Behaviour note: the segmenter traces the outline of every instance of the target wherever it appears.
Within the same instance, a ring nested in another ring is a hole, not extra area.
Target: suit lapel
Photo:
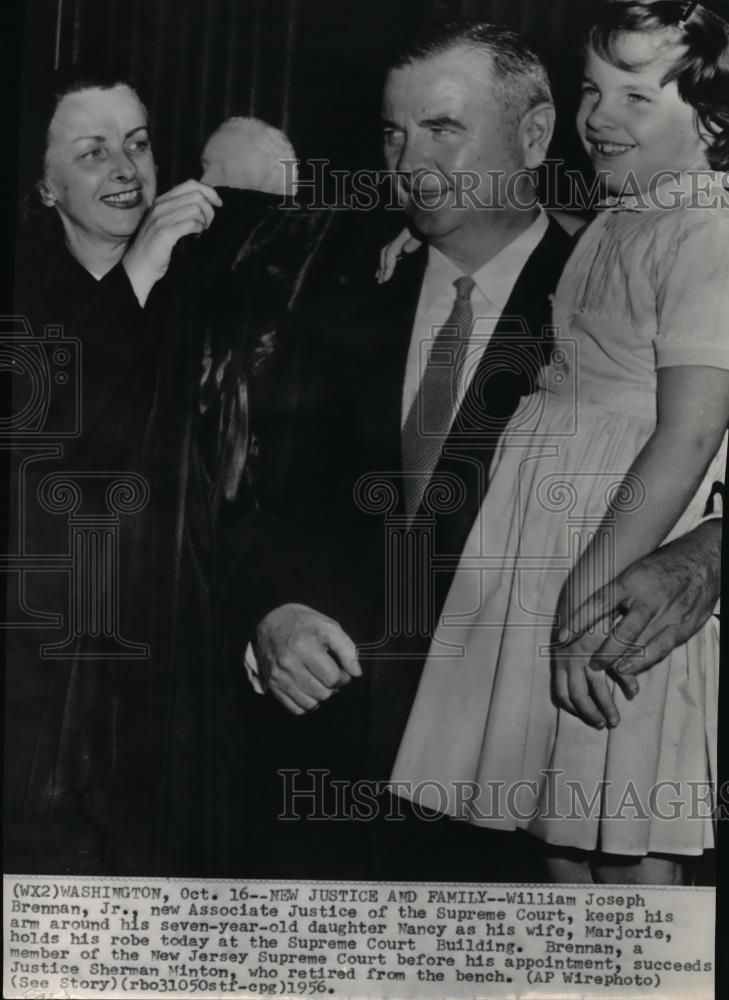
[[[412,331],[427,259],[427,249],[423,247],[400,263],[392,279],[363,298],[343,302],[342,321],[346,326],[353,356],[353,379],[361,411],[359,421],[363,428],[371,470],[399,471],[400,467],[401,412],[403,387]]]
[[[378,306],[380,314],[380,328],[387,340],[382,353],[383,358],[389,357],[385,372],[389,406],[385,430],[388,440],[395,443],[399,456],[401,429],[402,395],[410,344],[427,258],[427,249],[423,247],[418,251],[405,259],[399,266],[396,278],[382,290],[386,292]]]
[[[459,508],[436,518],[436,553],[458,559],[485,497],[491,462],[505,425],[514,413],[522,397],[534,391],[539,370],[550,360],[551,340],[547,331],[551,321],[551,296],[571,250],[572,242],[557,223],[550,221],[549,228],[527,262],[516,282],[455,418],[433,477],[455,476],[463,483],[465,498]],[[438,574],[437,589],[445,599],[452,575]],[[436,601],[436,619],[442,602]]]

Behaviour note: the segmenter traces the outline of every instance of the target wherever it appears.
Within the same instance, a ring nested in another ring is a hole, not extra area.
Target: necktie
[[[418,391],[409,410],[402,433],[402,462],[404,474],[404,495],[406,515],[410,521],[416,513],[430,478],[435,468],[450,428],[457,403],[459,381],[474,320],[471,297],[475,282],[470,276],[462,276],[453,283],[456,290],[455,302],[446,323],[436,334]]]

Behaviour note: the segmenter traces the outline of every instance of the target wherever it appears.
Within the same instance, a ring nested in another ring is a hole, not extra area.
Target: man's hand
[[[263,685],[293,714],[302,715],[315,709],[354,678],[362,676],[355,645],[335,621],[304,605],[287,604],[273,610],[258,625],[254,648]]]
[[[712,519],[701,524],[690,533],[671,542],[631,565],[614,580],[593,594],[566,621],[559,635],[560,643],[568,643],[567,652],[575,645],[575,640],[604,619],[615,620],[615,625],[591,658],[591,667],[599,669],[614,669],[618,675],[635,676],[649,669],[664,658],[677,646],[688,640],[709,618],[720,596],[721,576],[721,519]]]
[[[152,287],[167,271],[174,246],[183,236],[202,233],[213,220],[215,209],[223,204],[214,188],[194,180],[188,180],[157,198],[142,222],[132,244],[125,254],[122,262],[140,304],[144,306]]]

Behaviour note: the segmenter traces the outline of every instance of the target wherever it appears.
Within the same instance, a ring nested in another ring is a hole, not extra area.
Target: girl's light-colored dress
[[[602,211],[582,236],[557,289],[553,311],[558,337],[551,365],[542,373],[540,392],[523,401],[504,434],[494,459],[486,501],[469,537],[431,647],[393,773],[396,791],[426,806],[489,828],[524,829],[554,844],[628,855],[651,853],[697,854],[712,846],[719,654],[718,621],[714,617],[689,641],[639,678],[640,693],[630,702],[613,686],[621,720],[616,729],[599,731],[554,705],[551,695],[550,644],[555,610],[563,583],[630,466],[656,426],[656,368],[698,364],[729,369],[729,194],[718,184],[711,189],[726,207],[646,207],[618,206]],[[700,490],[668,538],[684,534],[702,519],[715,482],[724,482],[726,439]],[[617,501],[631,505],[652,502],[635,483]]]

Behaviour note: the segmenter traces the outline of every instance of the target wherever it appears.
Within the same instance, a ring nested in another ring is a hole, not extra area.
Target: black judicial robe
[[[189,270],[179,254],[141,309],[121,264],[97,282],[68,252],[54,230],[21,250],[15,311],[29,322],[33,340],[12,348],[22,358],[14,384],[15,433],[11,453],[9,553],[15,557],[7,574],[5,804],[5,869],[32,873],[147,874],[203,870],[214,752],[209,740],[215,633],[211,598],[214,574],[206,475],[196,451],[194,431],[201,351]],[[28,357],[47,369],[41,388],[50,403],[35,422],[28,422]]]
[[[240,638],[249,635],[271,593],[248,554],[262,535],[277,534],[280,518],[276,505],[257,501],[258,490],[276,492],[284,448],[266,449],[261,462],[250,420],[251,399],[287,428],[292,400],[266,377],[276,329],[289,313],[331,220],[330,213],[279,210],[280,199],[257,192],[222,190],[224,204],[207,234],[178,244],[168,272],[140,309],[121,264],[98,282],[67,252],[57,225],[21,234],[15,311],[31,325],[15,352],[21,360],[14,386],[12,459],[6,648],[5,868],[40,873],[227,875],[231,858],[246,857],[249,832],[255,825],[255,765],[241,702]],[[42,358],[44,409],[36,414],[28,357]],[[94,546],[117,533],[115,571],[105,573]],[[266,292],[263,318],[247,308],[251,286]],[[219,627],[219,594],[228,595],[232,611],[223,628]],[[283,564],[289,558],[283,534],[276,553]],[[265,253],[272,241],[278,249],[275,263]]]

